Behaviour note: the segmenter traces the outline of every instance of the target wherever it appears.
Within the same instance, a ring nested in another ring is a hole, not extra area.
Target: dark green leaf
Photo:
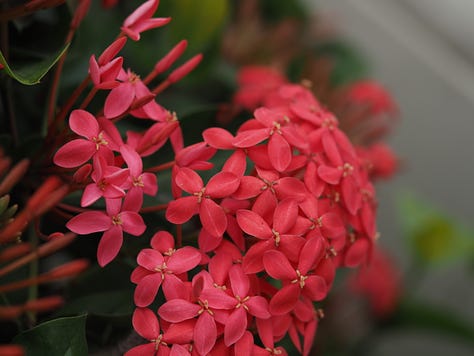
[[[10,76],[19,82],[26,85],[31,85],[38,84],[41,80],[55,64],[60,58],[67,50],[69,46],[69,42],[57,51],[45,59],[41,61],[25,65],[19,66],[18,68],[14,68],[8,64],[2,53],[0,51],[0,63],[3,64],[5,68],[3,70]]]
[[[61,318],[52,320],[41,324],[31,329],[20,334],[12,341],[17,344],[21,344],[26,350],[26,356],[62,356],[66,355],[73,356],[80,356],[87,355],[88,351],[85,333],[86,314],[81,316]]]

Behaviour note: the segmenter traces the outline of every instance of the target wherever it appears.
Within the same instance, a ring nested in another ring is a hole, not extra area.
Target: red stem
[[[172,161],[165,163],[145,169],[148,172],[157,172],[164,171],[164,170],[172,168],[175,164],[175,161]]]

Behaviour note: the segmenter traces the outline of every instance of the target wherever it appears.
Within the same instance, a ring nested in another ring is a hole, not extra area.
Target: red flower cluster
[[[143,209],[143,194],[156,195],[158,188],[155,173],[164,167],[143,168],[142,157],[155,154],[169,138],[175,152],[175,160],[165,167],[171,168],[173,199],[166,207],[166,220],[177,225],[198,222],[198,248],[182,245],[181,228],[177,229],[176,243],[170,232],[158,231],[151,240],[151,247],[140,251],[131,279],[136,285],[134,299],[137,306],[133,316],[133,328],[148,342],[131,349],[126,355],[269,355],[286,354],[285,350],[274,345],[287,334],[302,354],[309,354],[320,314],[312,304],[324,299],[331,288],[337,267],[359,265],[368,259],[376,236],[375,213],[375,194],[367,167],[351,142],[339,128],[337,118],[320,104],[310,91],[301,85],[290,84],[269,70],[266,74],[249,72],[239,95],[257,107],[251,119],[242,124],[235,136],[221,128],[211,128],[202,133],[205,141],[185,148],[177,117],[158,105],[153,95],[183,77],[197,65],[201,57],[197,56],[172,72],[167,80],[154,89],[147,88],[154,76],[168,69],[183,52],[185,44],[180,43],[157,64],[152,74],[143,81],[131,71],[122,69],[123,58],[116,56],[127,40],[121,36],[97,60],[92,56],[90,63],[90,76],[94,84],[94,90],[110,90],[102,112],[96,117],[84,110],[73,110],[69,122],[71,130],[81,137],[67,143],[57,151],[53,161],[61,167],[77,169],[73,179],[84,187],[80,206],[87,207],[104,198],[105,210],[85,211],[69,220],[67,227],[77,234],[103,233],[97,253],[99,264],[103,267],[116,257],[122,245],[124,232],[137,236],[144,233],[146,226],[140,214]],[[137,41],[141,31],[164,25],[169,19],[151,19],[159,1],[149,0],[126,19],[121,32]],[[154,122],[145,132],[128,132],[125,140],[114,125],[127,115]],[[205,183],[197,171],[210,169],[213,165],[209,161],[218,150],[228,150],[231,154],[220,171]],[[156,313],[147,308],[162,295],[164,300]],[[272,79],[261,89],[256,85],[267,75]]]

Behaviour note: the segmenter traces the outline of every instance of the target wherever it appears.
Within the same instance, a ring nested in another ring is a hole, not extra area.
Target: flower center
[[[238,303],[235,307],[236,310],[242,306],[246,311],[249,311],[249,309],[247,305],[245,303],[251,298],[248,296],[244,297],[246,298],[241,299],[240,296],[235,296],[236,300],[237,298]]]
[[[198,315],[200,315],[205,311],[206,311],[212,316],[214,315],[213,311],[209,309],[208,301],[206,300],[203,301],[199,300],[198,299],[198,304],[203,308],[198,311]]]
[[[273,127],[270,131],[270,135],[273,135],[276,131],[278,134],[282,134],[281,129],[281,124],[275,121],[273,123]]]
[[[140,176],[133,179],[133,185],[136,187],[142,187],[143,189],[144,185],[142,178],[142,175],[140,175]]]
[[[113,216],[112,219],[112,223],[115,225],[122,225],[122,223],[123,223],[121,219],[120,214]]]
[[[305,280],[309,277],[307,276],[303,276],[299,270],[296,270],[297,277],[296,279],[291,281],[291,283],[296,284],[294,283],[299,283],[301,289],[304,288],[305,284]]]
[[[321,125],[321,126],[326,128],[330,130],[335,130],[333,129],[337,127],[337,121],[332,117],[328,117],[324,119]]]
[[[155,343],[155,350],[156,352],[159,348],[160,343],[161,344],[165,346],[167,346],[167,343],[163,341],[162,342],[163,334],[161,334],[156,338],[158,339],[152,340],[150,341]]]
[[[273,237],[275,242],[275,246],[278,247],[281,240],[281,237],[279,232],[273,229],[272,228]]]
[[[201,203],[202,199],[204,195],[205,189],[205,187],[203,188],[198,192],[193,193],[193,195],[198,197],[198,203]]]
[[[345,162],[343,166],[339,166],[338,169],[343,170],[343,177],[347,177],[347,176],[352,174],[354,170],[354,167],[350,164]]]
[[[128,81],[133,84],[138,83],[136,82],[140,81],[140,76],[135,73],[131,71],[129,71],[128,76]]]
[[[103,132],[100,132],[98,136],[96,137],[92,137],[92,142],[95,143],[96,147],[96,150],[100,150],[99,149],[101,145],[108,145],[108,141],[105,140],[103,136]]]

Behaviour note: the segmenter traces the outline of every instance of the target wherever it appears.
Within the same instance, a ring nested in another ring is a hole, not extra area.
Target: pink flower
[[[101,197],[108,199],[115,199],[125,197],[125,192],[122,188],[129,175],[129,169],[121,169],[115,166],[109,166],[103,157],[98,156],[93,159],[93,171],[91,175],[94,183],[88,184],[85,188],[81,200],[81,206],[85,207],[90,205],[97,201]]]
[[[273,215],[273,222],[271,228],[261,215],[251,210],[238,210],[236,214],[237,222],[244,232],[260,240],[249,248],[243,259],[243,266],[245,273],[254,273],[262,271],[264,267],[262,259],[266,251],[277,249],[283,252],[292,261],[296,261],[298,257],[305,240],[299,236],[290,234],[290,231],[297,221],[298,209],[297,203],[291,199],[286,199],[278,204],[274,210]]]
[[[151,18],[157,9],[159,4],[159,0],[148,0],[140,6],[130,15],[126,18],[121,29],[125,34],[135,41],[138,41],[142,32],[155,28],[163,26],[170,22],[171,18]]]
[[[146,110],[146,106],[159,105],[152,101],[154,96],[151,92],[141,80],[139,76],[131,71],[130,68],[126,73],[122,68],[117,78],[120,82],[118,86],[114,87],[108,95],[104,105],[104,116],[109,119],[117,117],[121,115],[127,111],[135,100],[145,100],[146,104],[142,106],[142,110]]]
[[[124,356],[154,356],[177,355],[191,355],[181,344],[186,344],[191,342],[193,334],[193,323],[178,323],[171,326],[163,333],[160,329],[159,321],[155,313],[149,309],[143,308],[136,308],[133,314],[132,323],[135,330],[140,336],[149,341],[149,343],[140,345],[133,348],[126,352]]]
[[[286,170],[290,164],[292,159],[292,152],[293,148],[304,148],[307,144],[305,139],[297,132],[293,126],[288,124],[288,118],[284,112],[263,107],[254,111],[255,120],[247,121],[247,127],[250,123],[254,123],[249,129],[241,130],[237,135],[233,141],[234,147],[243,148],[248,148],[256,145],[264,140],[268,139],[268,154],[271,164],[277,171],[282,172]]]
[[[322,240],[316,237],[307,241],[301,250],[298,265],[296,269],[290,263],[285,255],[279,251],[274,250],[265,252],[263,258],[263,262],[265,269],[270,276],[286,283],[272,298],[270,302],[270,312],[274,315],[281,315],[290,312],[295,306],[298,301],[301,294],[313,301],[320,301],[327,295],[327,287],[324,279],[317,275],[309,273],[315,266],[316,262],[323,257],[324,247]]]
[[[81,235],[90,234],[96,232],[104,232],[99,243],[97,254],[99,265],[103,267],[112,261],[117,255],[122,245],[124,231],[138,237],[145,231],[146,227],[142,218],[136,211],[136,202],[126,196],[122,206],[122,199],[106,199],[106,212],[100,211],[88,211],[80,214],[72,218],[66,225],[71,231]]]
[[[226,310],[235,307],[235,299],[229,296],[219,289],[212,287],[213,282],[209,274],[203,271],[196,275],[193,279],[193,300],[181,299],[173,299],[166,302],[159,308],[158,313],[162,319],[172,323],[177,323],[192,319],[197,318],[194,329],[193,341],[197,351],[200,355],[207,355],[215,345],[217,337],[217,328],[216,321],[221,324],[226,324],[228,314]]]
[[[192,269],[198,265],[201,260],[201,253],[193,247],[187,246],[174,251],[174,242],[172,236],[164,230],[154,235],[151,242],[153,249],[142,249],[137,258],[139,272],[134,273],[148,274],[139,279],[134,296],[135,304],[140,307],[145,307],[152,303],[155,298],[161,284],[167,300],[178,297],[183,289],[185,289],[183,281],[178,276]],[[171,241],[173,247],[170,246],[166,252],[161,252],[159,248],[165,241],[159,241],[164,240],[169,242],[164,244],[169,246]]]
[[[86,139],[76,139],[69,142],[62,146],[56,153],[53,160],[56,165],[66,168],[70,168],[77,167],[85,163],[90,159],[98,152],[104,150],[117,149],[114,142],[100,127],[98,122],[94,116],[86,111],[82,110],[73,110],[70,116],[69,125],[72,131]]]
[[[244,335],[247,329],[248,315],[254,316],[258,318],[265,319],[270,318],[270,314],[268,310],[268,303],[266,299],[261,296],[257,296],[249,295],[250,287],[250,282],[248,276],[244,274],[241,266],[237,265],[233,265],[229,271],[229,279],[230,281],[232,294],[236,301],[236,303],[227,320],[225,325],[224,334],[225,345],[230,346],[239,341]]]
[[[131,147],[127,145],[121,145],[120,150],[122,156],[128,167],[130,175],[129,178],[128,194],[134,195],[138,205],[141,207],[143,202],[143,193],[151,196],[155,196],[158,190],[157,179],[155,174],[145,172],[143,174],[143,164],[140,155]]]
[[[170,202],[166,214],[167,220],[175,224],[182,224],[186,222],[195,214],[199,214],[202,225],[212,236],[221,236],[227,228],[227,219],[224,209],[213,200],[230,196],[238,187],[239,183],[239,179],[235,174],[228,172],[221,172],[212,177],[206,186],[204,186],[202,179],[195,171],[185,167],[180,169],[177,174],[175,180],[177,185],[183,190],[193,195],[182,197]]]

